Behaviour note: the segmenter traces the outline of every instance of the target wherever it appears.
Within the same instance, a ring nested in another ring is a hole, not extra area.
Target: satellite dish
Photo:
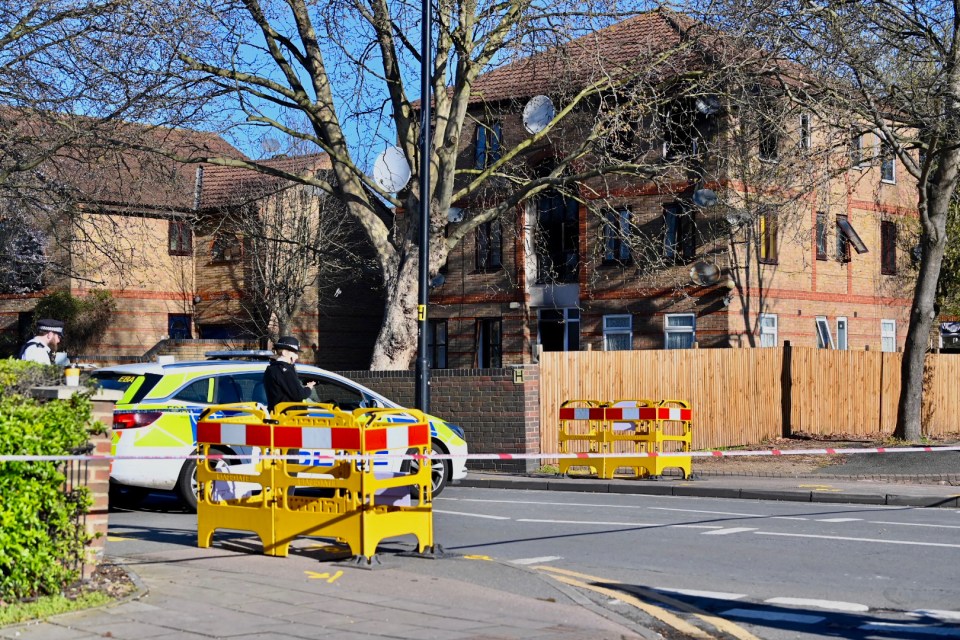
[[[720,278],[720,270],[715,264],[703,261],[699,261],[694,263],[689,272],[691,281],[695,284],[701,286],[708,286],[716,284]]]
[[[381,188],[388,192],[397,192],[406,186],[411,177],[411,169],[402,150],[396,146],[391,146],[379,155],[374,163],[373,174],[374,179]]]
[[[451,223],[458,223],[462,221],[464,217],[464,209],[457,207],[450,207],[448,214],[448,221]]]
[[[701,113],[705,115],[712,115],[716,113],[720,110],[720,100],[715,96],[699,97],[695,101],[695,108]]]
[[[692,198],[694,203],[701,207],[708,207],[715,206],[719,200],[716,193],[709,189],[703,188],[694,191]]]
[[[534,134],[538,133],[544,129],[554,118],[556,114],[556,110],[550,98],[544,95],[537,95],[530,99],[524,108],[523,113],[523,124],[525,128],[529,133]]]

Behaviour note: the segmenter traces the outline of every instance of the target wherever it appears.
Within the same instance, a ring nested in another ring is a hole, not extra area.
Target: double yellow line
[[[690,637],[705,640],[717,640],[714,636],[661,607],[645,601],[631,594],[590,583],[600,583],[613,585],[624,584],[618,581],[544,565],[533,568],[551,574],[554,579],[565,584],[596,592],[636,607],[652,617]],[[739,640],[761,640],[741,627],[725,619],[711,615],[689,604],[646,588],[631,585],[630,590],[648,600],[654,600],[691,614],[705,623]]]

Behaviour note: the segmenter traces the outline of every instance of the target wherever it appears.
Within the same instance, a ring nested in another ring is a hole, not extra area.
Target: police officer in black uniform
[[[264,389],[266,393],[268,404],[268,410],[272,413],[277,405],[286,402],[300,402],[308,398],[316,382],[311,381],[302,386],[296,373],[295,364],[299,357],[300,346],[298,340],[291,336],[283,336],[273,345],[278,357],[270,362],[263,375]]]
[[[22,346],[19,355],[19,359],[48,365],[53,363],[52,353],[59,345],[64,333],[64,322],[53,319],[40,319],[37,324],[37,335]]]

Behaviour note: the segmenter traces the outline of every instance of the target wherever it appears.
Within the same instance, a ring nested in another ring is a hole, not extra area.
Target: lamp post
[[[416,408],[424,412],[429,412],[430,395],[429,390],[429,379],[430,375],[428,358],[427,313],[429,298],[429,234],[430,212],[430,173],[431,121],[431,41],[432,29],[431,0],[422,0],[421,97],[421,118],[419,171],[420,211],[418,301],[418,352],[416,366],[416,381],[415,400]]]

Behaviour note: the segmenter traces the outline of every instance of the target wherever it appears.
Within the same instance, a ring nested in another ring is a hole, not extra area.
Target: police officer
[[[286,402],[300,402],[308,398],[316,382],[311,380],[305,386],[301,384],[295,370],[295,364],[299,357],[300,346],[298,340],[291,336],[283,336],[273,345],[278,356],[269,363],[264,372],[263,379],[268,405],[268,410],[272,413],[277,405]]]
[[[64,322],[53,319],[41,319],[38,323],[38,334],[23,345],[20,351],[19,359],[48,365],[53,364],[52,353],[59,345],[64,333]]]

